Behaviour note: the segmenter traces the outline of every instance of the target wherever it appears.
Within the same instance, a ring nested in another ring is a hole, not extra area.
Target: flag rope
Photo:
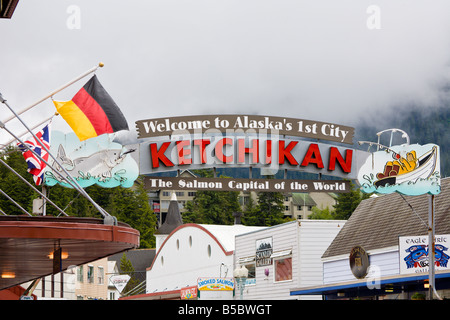
[[[46,96],[42,98],[36,102],[17,112],[17,115],[21,115],[23,113],[31,109],[54,95],[59,92],[76,82],[90,74],[96,71],[99,67],[103,67],[104,65],[101,61],[98,65],[90,69],[72,80],[60,87],[56,89]],[[2,121],[5,124],[16,117],[18,117],[14,115]]]

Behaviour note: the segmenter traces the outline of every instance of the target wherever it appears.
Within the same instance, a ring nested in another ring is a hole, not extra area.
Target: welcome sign
[[[351,145],[354,132],[353,128],[336,124],[289,118],[245,115],[209,115],[151,119],[136,122],[138,137],[143,140],[136,148],[140,174],[147,175],[165,172],[197,169],[242,167],[263,169],[273,174],[279,170],[301,171],[356,180],[358,169],[365,161],[369,153],[354,149],[341,145],[332,145],[318,141],[327,140]],[[155,179],[148,177],[146,186],[155,189],[173,188],[180,189],[197,189],[200,185],[215,190],[229,190],[242,191],[251,190],[262,191],[309,192],[313,191],[334,192],[349,192],[349,183],[331,184],[322,182],[313,184],[298,180],[296,184],[291,181],[268,183],[253,180],[239,181],[201,181],[197,179],[180,179],[172,180],[165,178]],[[308,140],[301,140],[296,137],[311,138]]]
[[[136,125],[139,139],[160,136],[166,136],[180,134],[190,134],[218,132],[236,132],[246,130],[266,130],[281,135],[298,136],[339,142],[348,144],[352,144],[354,129],[350,127],[329,123],[306,120],[281,117],[250,115],[205,115],[201,116],[187,116],[168,118],[160,118],[136,121]]]

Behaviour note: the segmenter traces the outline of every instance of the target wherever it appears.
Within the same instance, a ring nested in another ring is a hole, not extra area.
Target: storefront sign
[[[255,259],[256,267],[266,266],[268,265],[272,265],[272,258],[271,258],[273,251],[272,241],[272,237],[267,237],[269,238],[259,239],[261,240],[256,240],[256,257]]]
[[[204,134],[226,132],[239,132],[255,130],[262,131],[260,130],[270,131],[274,134],[280,135],[297,136],[338,142],[343,143],[352,144],[354,129],[350,127],[334,124],[307,120],[268,116],[250,115],[201,115],[199,116],[185,116],[166,118],[150,119],[137,121],[136,125],[139,139],[160,136],[164,136],[184,134]]]
[[[234,290],[234,279],[232,278],[199,278],[197,282],[197,287],[199,291],[230,291]]]
[[[211,178],[189,177],[147,177],[144,177],[144,183],[146,190],[198,190],[221,191],[244,191],[267,192],[325,192],[342,193],[350,191],[350,181],[320,180],[296,180],[274,179],[247,179],[225,178]]]
[[[405,236],[403,237],[399,237],[399,254],[400,274],[429,273],[429,255],[428,236]],[[449,270],[450,268],[448,264],[449,258],[450,239],[450,235],[435,235],[435,270]]]
[[[405,145],[386,147],[379,151],[373,153],[360,168],[358,176],[358,181],[363,192],[385,194],[394,192],[398,192],[407,195],[436,194],[440,193],[440,153],[439,146],[432,144],[422,145],[414,144],[412,145]]]
[[[182,300],[187,299],[196,299],[197,297],[197,286],[191,286],[193,287],[182,288],[180,291],[180,296]]]
[[[362,279],[367,275],[369,266],[370,266],[368,254],[366,252],[361,246],[355,246],[351,251],[350,253],[349,260],[350,267],[353,274],[357,279]]]
[[[117,275],[110,277],[110,281],[120,293],[121,293],[126,286],[129,280],[130,280],[130,276],[128,275]]]

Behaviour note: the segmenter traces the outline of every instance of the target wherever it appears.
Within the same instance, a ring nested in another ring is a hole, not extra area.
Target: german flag
[[[122,130],[129,130],[127,122],[122,113],[114,101],[102,86],[98,80],[95,74],[75,95],[70,101],[53,101],[59,114],[63,117],[81,141],[107,133],[113,133]]]

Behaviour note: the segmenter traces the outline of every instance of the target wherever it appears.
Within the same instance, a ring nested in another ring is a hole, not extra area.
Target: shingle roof
[[[428,221],[429,199],[430,195],[410,196],[402,196],[396,193],[363,200],[357,208],[322,256],[324,258],[345,254],[349,254],[352,248],[357,245],[362,246],[366,251],[398,245],[398,237],[410,235],[427,235],[428,231],[427,226]],[[435,196],[435,234],[450,234],[450,178],[441,179],[441,193]]]
[[[308,193],[293,193],[292,196],[292,201],[294,205],[309,206],[316,206],[317,204],[311,197]]]
[[[113,255],[107,258],[109,261],[116,261],[120,272],[121,259],[125,253],[126,258],[130,261],[133,267],[136,272],[141,272],[145,271],[149,267],[150,267],[152,263],[156,253],[156,249],[138,249],[134,250],[131,250]]]

